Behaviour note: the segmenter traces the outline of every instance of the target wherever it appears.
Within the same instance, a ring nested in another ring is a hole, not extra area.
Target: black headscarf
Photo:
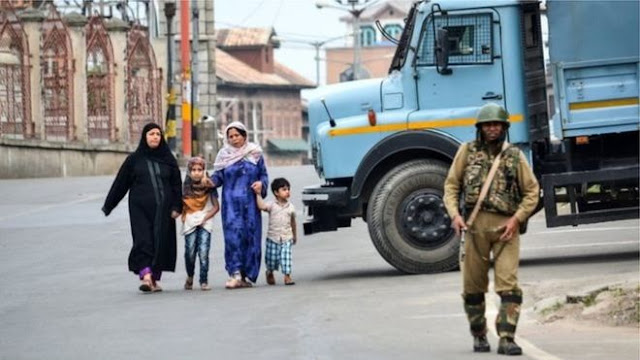
[[[161,127],[155,123],[149,123],[144,126],[141,135],[141,137],[138,148],[136,149],[135,153],[148,158],[152,160],[167,164],[168,165],[178,167],[177,161],[171,152],[164,138],[164,135]],[[161,138],[158,148],[153,149],[148,146],[146,139],[146,134],[153,129],[159,129],[161,134]]]

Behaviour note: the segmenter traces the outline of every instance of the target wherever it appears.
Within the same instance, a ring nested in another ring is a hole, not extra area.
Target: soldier
[[[462,264],[464,309],[467,315],[474,340],[474,352],[490,352],[490,347],[486,336],[487,330],[485,312],[485,294],[488,289],[488,273],[490,266],[490,253],[493,252],[495,268],[495,290],[502,300],[496,320],[496,330],[500,338],[498,354],[521,355],[523,350],[515,343],[514,338],[522,300],[522,290],[518,287],[519,241],[520,227],[525,224],[537,205],[539,194],[539,185],[523,153],[516,147],[506,143],[509,125],[507,111],[499,105],[488,103],[479,110],[476,123],[477,133],[476,140],[462,145],[457,152],[445,182],[444,201],[448,212],[452,219],[452,226],[458,235],[466,231]],[[495,159],[500,154],[498,166],[485,198],[481,201],[475,220],[469,218],[479,200],[481,190]],[[464,210],[465,220],[460,216],[459,207]],[[459,202],[461,194],[463,201],[461,208]]]

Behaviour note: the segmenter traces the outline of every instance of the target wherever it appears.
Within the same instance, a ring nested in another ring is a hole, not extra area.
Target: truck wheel
[[[380,180],[373,191],[368,204],[367,215],[369,232],[376,249],[387,262],[402,272],[411,273],[432,273],[452,270],[458,267],[459,238],[451,227],[451,221],[447,213],[442,200],[444,183],[448,167],[445,163],[435,160],[420,159],[407,162],[395,167]]]

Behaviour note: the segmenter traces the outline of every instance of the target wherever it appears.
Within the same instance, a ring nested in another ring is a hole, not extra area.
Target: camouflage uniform
[[[504,225],[514,215],[522,225],[527,220],[537,205],[539,192],[539,185],[523,153],[516,147],[511,145],[502,155],[499,167],[488,193],[474,222],[465,235],[465,255],[462,266],[463,276],[463,292],[464,306],[470,325],[471,332],[474,337],[486,335],[487,330],[485,312],[485,294],[488,289],[488,273],[490,266],[490,253],[493,252],[495,260],[494,283],[495,291],[501,296],[501,304],[496,320],[496,329],[499,337],[513,339],[518,321],[522,299],[522,291],[518,286],[517,273],[519,261],[519,234],[514,234],[510,241],[504,242],[499,240],[504,230]],[[445,182],[444,202],[451,219],[459,214],[459,200],[462,195],[467,216],[471,213],[478,199],[481,188],[497,155],[502,147],[501,143],[490,146],[479,140],[462,145],[457,152]]]

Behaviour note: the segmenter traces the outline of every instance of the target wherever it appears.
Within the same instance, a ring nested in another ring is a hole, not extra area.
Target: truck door
[[[409,115],[409,128],[441,128],[464,142],[475,137],[475,129],[472,125],[478,108],[488,102],[494,102],[505,106],[506,100],[501,43],[501,31],[498,13],[491,9],[476,9],[472,11],[449,11],[445,16],[439,11],[432,11],[422,24],[416,58],[414,62],[419,110]],[[443,71],[436,63],[436,47],[439,28],[447,31],[446,44],[449,50],[449,71]]]

